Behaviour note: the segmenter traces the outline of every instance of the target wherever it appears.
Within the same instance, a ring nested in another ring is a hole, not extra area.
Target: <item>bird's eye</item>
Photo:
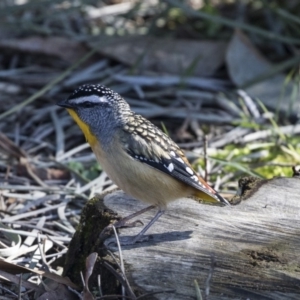
[[[81,104],[82,106],[87,108],[95,106],[95,103],[88,101],[86,101]]]

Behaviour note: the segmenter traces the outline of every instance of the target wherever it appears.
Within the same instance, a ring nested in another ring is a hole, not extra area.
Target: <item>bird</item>
[[[231,204],[202,179],[193,168],[179,146],[167,135],[147,119],[131,110],[130,106],[123,97],[109,88],[99,84],[84,84],[76,89],[68,98],[57,103],[58,106],[66,108],[68,112],[80,128],[95,155],[97,160],[112,181],[129,196],[151,205],[127,217],[123,218],[123,222],[119,222],[120,227],[125,226],[131,218],[156,207],[158,211],[149,223],[143,228],[139,234],[123,243],[128,245],[143,241],[145,233],[165,211],[168,204],[176,199],[188,197],[195,199],[207,204],[224,205]]]

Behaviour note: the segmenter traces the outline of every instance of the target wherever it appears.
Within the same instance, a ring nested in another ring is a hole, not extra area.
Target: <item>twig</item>
[[[208,135],[204,134],[203,139],[203,143],[204,159],[204,179],[207,183],[208,172],[207,168],[208,166],[207,149],[208,145],[207,136]]]
[[[119,238],[117,234],[116,229],[114,225],[112,225],[112,226],[116,240],[119,254],[120,263],[121,271],[124,277],[125,278],[126,278],[125,275],[125,270],[124,265],[122,252],[121,247],[119,240]],[[125,296],[125,288],[126,287],[122,286],[122,295]]]
[[[58,83],[64,79],[75,69],[94,54],[96,50],[97,49],[93,49],[87,54],[75,63],[73,65],[60,75],[54,79],[49,83],[33,95],[21,103],[12,107],[12,108],[8,110],[0,115],[0,121],[4,118],[17,111],[23,107],[31,103],[43,95]]]

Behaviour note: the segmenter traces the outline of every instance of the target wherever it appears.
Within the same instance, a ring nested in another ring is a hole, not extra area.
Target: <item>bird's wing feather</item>
[[[144,127],[141,127],[137,120],[135,120],[137,123],[135,127],[127,125],[123,130],[123,143],[125,150],[132,158],[144,163],[177,179],[202,192],[211,197],[216,201],[228,204],[228,202],[224,199],[199,176],[193,169],[180,148],[165,134],[151,123],[144,118],[141,120]]]

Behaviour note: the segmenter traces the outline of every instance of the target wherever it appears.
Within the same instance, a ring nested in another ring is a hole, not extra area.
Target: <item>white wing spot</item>
[[[184,161],[179,157],[175,157],[175,159],[184,164]]]
[[[174,151],[170,151],[170,155],[174,157],[176,157],[176,155]]]
[[[174,170],[174,166],[173,163],[172,164],[171,162],[167,168],[170,173]]]
[[[186,171],[190,174],[193,175],[194,173],[192,169],[188,167],[186,167]]]
[[[192,177],[191,175],[191,179],[197,182],[199,182],[198,177],[195,175],[193,175]]]

